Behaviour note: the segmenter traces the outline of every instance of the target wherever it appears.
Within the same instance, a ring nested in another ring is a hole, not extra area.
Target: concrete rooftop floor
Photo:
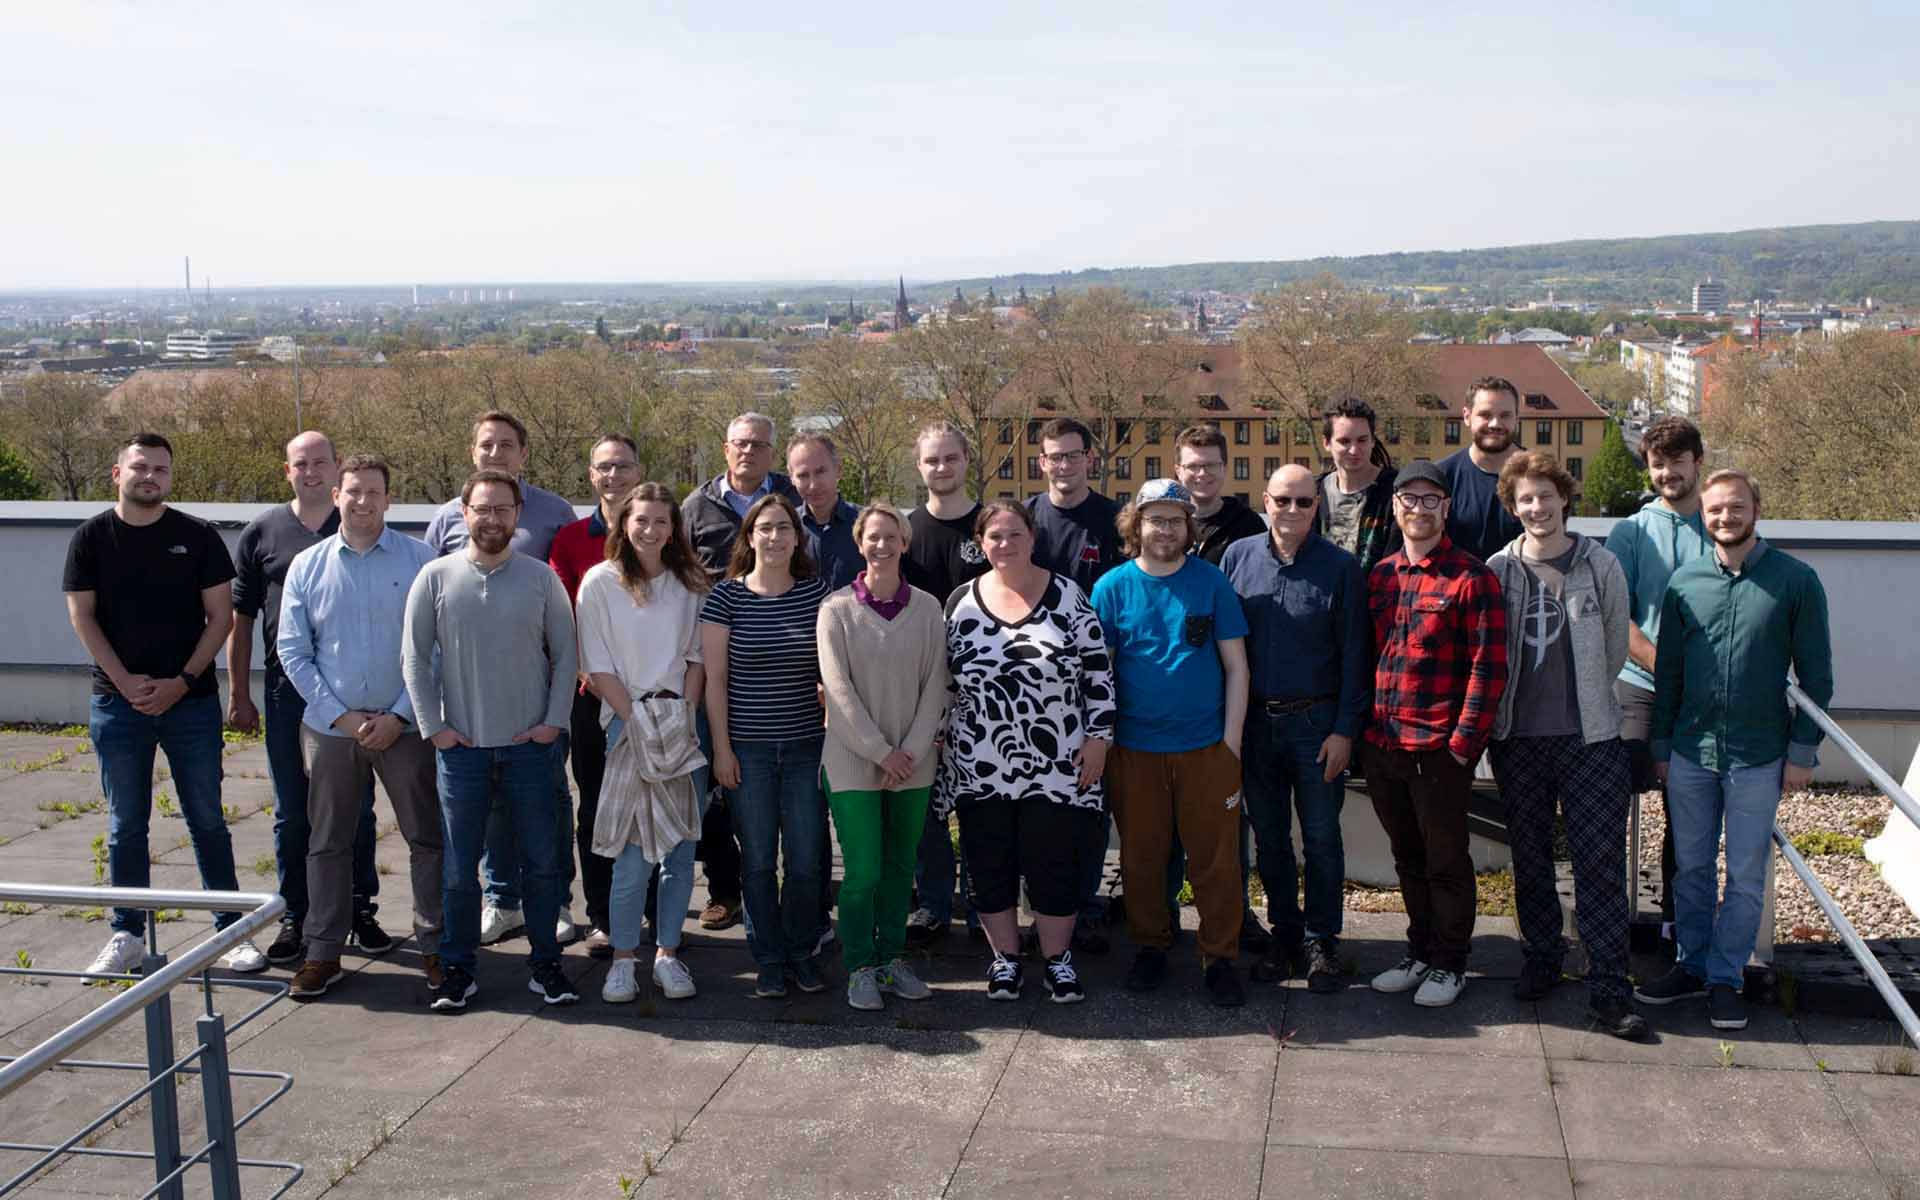
[[[690,1002],[606,1006],[597,997],[604,969],[575,945],[564,960],[585,998],[577,1007],[545,1011],[526,989],[519,938],[482,951],[479,998],[460,1016],[430,1014],[412,941],[375,960],[348,952],[348,978],[317,1003],[278,1002],[233,1037],[235,1067],[292,1072],[294,1089],[241,1133],[242,1154],[304,1164],[291,1195],[385,1198],[551,1196],[1144,1196],[1880,1197],[1920,1196],[1920,1144],[1912,1137],[1920,1078],[1899,1075],[1898,1030],[1890,1024],[1756,1009],[1750,1029],[1727,1037],[1709,1029],[1700,1005],[1647,1011],[1658,1040],[1631,1046],[1583,1028],[1584,989],[1572,982],[1538,1005],[1510,998],[1521,955],[1511,920],[1481,918],[1468,991],[1452,1009],[1428,1011],[1366,989],[1364,978],[1399,957],[1403,917],[1349,913],[1346,947],[1359,972],[1338,996],[1256,984],[1247,1008],[1218,1011],[1204,1001],[1191,937],[1177,946],[1169,985],[1146,999],[1120,989],[1130,947],[1084,962],[1089,1001],[1056,1009],[1032,985],[1017,1005],[983,999],[984,947],[957,933],[924,966],[936,998],[867,1015],[845,1007],[837,950],[828,952],[830,990],[777,1002],[751,999],[752,968],[740,930],[689,934],[687,954],[702,993]],[[76,738],[6,733],[0,752],[0,881],[89,883],[101,812],[63,819],[52,806],[98,799],[93,761]],[[56,1070],[0,1103],[0,1140],[59,1141],[126,1089],[126,1077]],[[226,788],[242,890],[272,890],[271,794],[261,748],[231,747]],[[0,1053],[19,1054],[106,997],[103,988],[0,979]],[[0,913],[0,960],[25,951],[38,966],[83,968],[107,935],[105,924],[55,910]],[[152,1179],[146,1163],[74,1158],[26,1188],[28,1197],[137,1195]],[[404,842],[392,832],[380,841],[382,924],[397,936],[409,929]],[[155,885],[198,886],[181,822],[154,816]],[[125,1025],[84,1052],[91,1058],[141,1059],[139,1026]],[[208,931],[203,915],[161,925],[163,944],[181,947]],[[177,1045],[189,1045],[199,994],[176,990]],[[98,1144],[146,1149],[144,1110]],[[215,1002],[231,1023],[253,1006],[249,993],[224,989]],[[245,1194],[269,1196],[284,1175],[247,1168]],[[271,1090],[265,1080],[235,1080],[242,1113]],[[197,1084],[180,1093],[189,1131],[198,1129]],[[0,1179],[29,1160],[0,1151]],[[199,1172],[187,1194],[209,1194]]]

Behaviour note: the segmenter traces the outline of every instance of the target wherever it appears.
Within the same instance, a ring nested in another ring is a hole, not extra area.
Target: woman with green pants
[[[864,508],[852,530],[867,569],[822,603],[816,627],[827,717],[822,767],[843,861],[838,930],[849,975],[847,998],[851,1008],[881,1010],[885,992],[910,1000],[926,1000],[932,993],[902,959],[917,854],[935,769],[934,744],[948,693],[944,614],[932,595],[905,584],[899,569],[911,530],[899,510],[881,501]]]

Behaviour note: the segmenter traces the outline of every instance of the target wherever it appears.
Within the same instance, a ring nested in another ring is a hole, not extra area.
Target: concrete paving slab
[[[1910,1070],[1920,1066],[1920,1053],[1912,1049],[1899,1026],[1886,1019],[1869,1019],[1802,1013],[1793,1023],[1806,1045],[1809,1056],[1825,1064],[1824,1070],[1832,1072],[1891,1073],[1905,1064]]]
[[[1651,1196],[1683,1196],[1691,1200],[1886,1200],[1899,1194],[1891,1190],[1888,1180],[1870,1171],[1802,1171],[1771,1169],[1702,1168],[1575,1160],[1571,1168],[1578,1200],[1646,1200]]]
[[[1540,1059],[1544,1053],[1532,1006],[1513,1000],[1505,981],[1471,978],[1461,996],[1451,1007],[1430,1010],[1415,1005],[1411,994],[1385,995],[1359,985],[1335,994],[1318,995],[1302,990],[1290,991],[1285,1018],[1290,1045],[1312,1048],[1356,1048],[1389,1053],[1408,1052]]]
[[[1571,1157],[1675,1166],[1860,1171],[1873,1166],[1828,1083],[1816,1073],[1641,1066],[1610,1063],[1557,1061],[1553,1065],[1554,1090]]]
[[[1848,1074],[1825,1077],[1835,1097],[1863,1141],[1875,1167],[1887,1175],[1914,1181],[1908,1184],[1906,1195],[1920,1195],[1920,1142],[1916,1142],[1914,1113],[1920,1104],[1920,1077],[1909,1076]]]
[[[1269,1146],[1259,1195],[1265,1200],[1291,1200],[1303,1196],[1336,1200],[1479,1200],[1491,1196],[1547,1200],[1574,1195],[1564,1160],[1553,1158],[1495,1157],[1438,1153]]]
[[[1262,1138],[1272,1093],[1275,1041],[1261,1033],[1205,1038],[1086,1039],[1032,1032],[1020,1038],[1001,1085],[981,1120],[982,1132],[1036,1130],[1158,1138],[1172,1131],[1200,1141],[1248,1141]]]
[[[992,1097],[1020,1037],[1014,1034],[977,1035],[945,1031],[886,1031],[786,1025],[754,1049],[709,1103],[704,1120],[731,1115],[748,1124],[761,1117],[832,1113],[850,1121],[876,1125],[963,1122],[969,1125]],[[855,1081],[872,1081],[876,1086],[849,1086]]]
[[[1280,1058],[1268,1136],[1275,1145],[1385,1150],[1419,1147],[1422,1151],[1489,1156],[1563,1158],[1565,1153],[1544,1061],[1494,1056],[1473,1057],[1409,1053],[1377,1054],[1289,1048]]]
[[[1635,1006],[1653,1028],[1653,1041],[1640,1043],[1623,1041],[1588,1027],[1585,988],[1565,984],[1538,1005],[1540,1032],[1549,1058],[1720,1069],[1722,1060],[1721,1044],[1732,1046],[1733,1063],[1742,1068],[1805,1071],[1814,1064],[1795,1024],[1776,1008],[1752,1005],[1748,1030],[1733,1032],[1714,1031],[1708,1023],[1704,1001],[1666,1006]]]
[[[681,1143],[656,1160],[658,1173],[645,1181],[643,1196],[692,1197],[855,1198],[939,1197],[945,1192],[970,1131],[966,1122],[879,1125],[864,1121],[852,1121],[830,1114],[756,1118],[753,1122],[698,1120]]]
[[[1010,1196],[1149,1198],[1184,1195],[1200,1197],[1251,1197],[1258,1191],[1262,1153],[1258,1144],[1234,1144],[1165,1136],[1145,1137],[1043,1131],[983,1131],[969,1144],[945,1196],[994,1200]]]

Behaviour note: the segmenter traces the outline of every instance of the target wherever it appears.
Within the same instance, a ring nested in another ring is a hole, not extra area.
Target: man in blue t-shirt
[[[1470,444],[1434,464],[1448,480],[1450,501],[1445,535],[1457,547],[1483,563],[1520,536],[1523,527],[1497,496],[1498,477],[1505,464],[1520,448],[1517,440],[1520,400],[1518,388],[1506,378],[1490,375],[1475,380],[1469,387],[1462,413]]]
[[[1101,577],[1092,594],[1114,665],[1117,711],[1116,738],[1106,771],[1109,798],[1121,835],[1121,869],[1127,896],[1157,898],[1163,894],[1171,840],[1176,828],[1189,860],[1188,870],[1201,920],[1199,934],[1207,991],[1218,1006],[1244,1005],[1245,988],[1235,969],[1244,900],[1239,868],[1241,766],[1240,743],[1247,702],[1248,670],[1244,640],[1248,630],[1238,598],[1222,570],[1187,551],[1197,538],[1193,501],[1182,484],[1159,478],[1147,483],[1118,520],[1119,533],[1132,560]],[[1139,949],[1125,982],[1130,991],[1153,991],[1165,978],[1171,933],[1168,913],[1160,903],[1127,904],[1128,932]]]

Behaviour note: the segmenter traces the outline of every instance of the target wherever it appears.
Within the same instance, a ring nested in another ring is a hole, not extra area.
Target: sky
[[[184,256],[220,285],[935,279],[1002,273],[1458,248],[1920,216],[1920,85],[1908,61],[1920,31],[1920,4],[1894,3],[1545,4],[1056,3],[914,5],[351,3],[318,4],[9,3],[1,7],[0,288],[177,286]]]

